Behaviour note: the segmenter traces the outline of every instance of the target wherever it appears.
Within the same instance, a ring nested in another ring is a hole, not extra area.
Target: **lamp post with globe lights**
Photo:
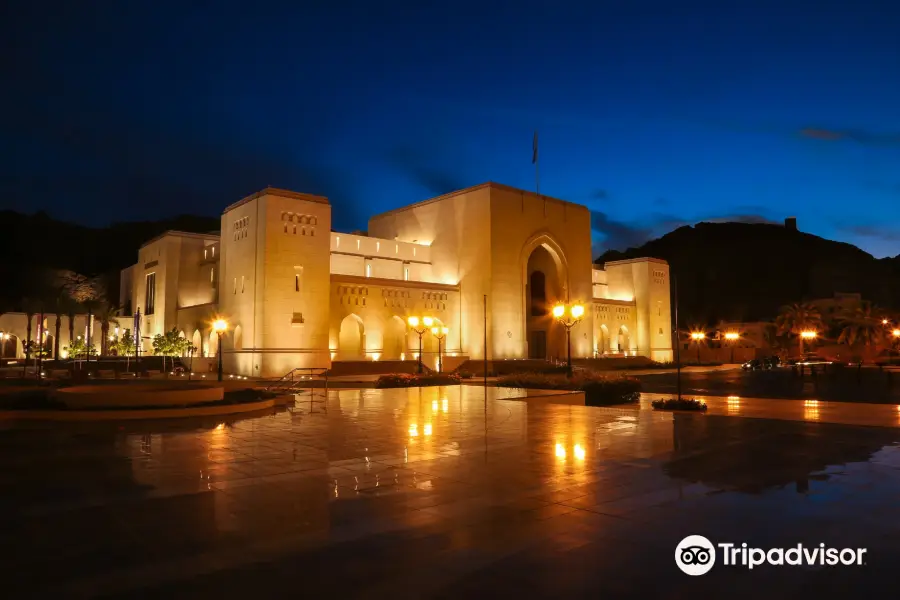
[[[706,339],[706,333],[699,331],[694,331],[690,333],[691,340],[697,345],[697,350],[698,366],[701,362],[701,345],[702,341]]]
[[[724,337],[731,347],[731,356],[730,363],[734,365],[734,349],[735,345],[740,338],[740,334],[738,332],[730,331],[724,334]]]
[[[553,317],[566,328],[567,350],[567,374],[570,378],[572,374],[571,353],[571,329],[579,322],[583,319],[585,310],[583,305],[578,303],[568,306],[562,303],[555,305],[552,311]]]
[[[818,332],[814,330],[803,330],[800,334],[800,341],[801,359],[803,354],[804,342],[808,344],[812,344],[816,340],[818,336]]]
[[[418,336],[419,343],[417,371],[420,375],[423,371],[422,356],[422,341],[423,335],[433,326],[433,318],[426,316],[420,319],[418,316],[410,316],[408,319],[408,323],[410,327]]]
[[[228,327],[228,323],[223,319],[219,318],[213,322],[213,329],[217,335],[217,347],[218,369],[217,378],[220,383],[223,379],[223,368],[222,345],[222,336]]]
[[[449,328],[445,327],[435,327],[437,326],[431,328],[431,332],[434,337],[438,340],[438,372],[442,372],[442,361],[441,346],[442,342],[446,337],[449,332]]]

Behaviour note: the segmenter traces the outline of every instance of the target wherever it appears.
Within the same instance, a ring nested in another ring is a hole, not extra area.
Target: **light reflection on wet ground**
[[[0,491],[5,503],[0,544],[16,550],[4,565],[13,590],[67,597],[108,593],[154,597],[223,597],[324,592],[337,595],[474,597],[485,595],[559,596],[606,591],[616,597],[690,594],[789,597],[852,582],[858,592],[892,580],[900,536],[900,456],[897,429],[655,412],[630,408],[593,408],[489,399],[479,387],[333,391],[325,402],[300,401],[290,412],[232,421],[111,425],[33,425],[0,432]],[[737,571],[725,568],[691,579],[677,571],[673,558],[675,545],[687,534],[766,546],[826,543],[869,548],[870,565],[858,568]],[[723,412],[748,410],[740,399],[724,400]],[[489,388],[490,395],[516,393]]]

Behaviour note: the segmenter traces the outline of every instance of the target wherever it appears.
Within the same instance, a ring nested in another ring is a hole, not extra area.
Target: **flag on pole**
[[[533,140],[533,155],[532,164],[537,164],[538,158],[538,134],[535,129]]]

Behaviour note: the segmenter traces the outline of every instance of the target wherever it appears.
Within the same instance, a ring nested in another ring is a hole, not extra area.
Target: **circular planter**
[[[184,407],[220,401],[224,399],[224,388],[220,386],[198,384],[186,385],[168,384],[122,384],[73,386],[54,391],[55,397],[70,409],[97,409],[108,408],[112,409],[158,407]]]

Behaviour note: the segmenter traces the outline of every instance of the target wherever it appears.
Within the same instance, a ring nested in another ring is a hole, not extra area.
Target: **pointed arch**
[[[241,325],[237,325],[234,330],[233,339],[233,346],[235,350],[241,350],[243,347],[243,333]]]
[[[364,348],[365,338],[365,329],[362,319],[354,313],[350,313],[340,322],[338,341],[338,358],[341,360],[362,360],[365,356]]]
[[[196,328],[192,336],[192,344],[195,348],[194,353],[198,356],[203,356],[202,339],[201,332]]]

